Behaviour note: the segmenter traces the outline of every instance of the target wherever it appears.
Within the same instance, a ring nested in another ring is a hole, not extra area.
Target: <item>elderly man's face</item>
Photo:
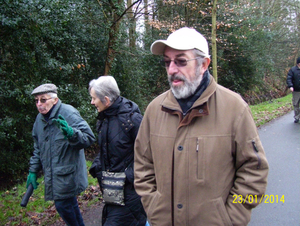
[[[35,95],[35,100],[36,106],[39,112],[39,113],[43,114],[47,114],[52,107],[58,102],[58,98],[50,98],[52,97],[48,94],[42,94],[38,95]]]
[[[202,79],[203,75],[207,68],[206,63],[210,59],[205,59],[205,65],[198,66],[196,60],[190,60],[195,58],[192,50],[185,50],[185,51],[173,49],[167,46],[164,52],[164,60],[171,60],[170,65],[166,67],[167,72],[168,76],[168,80],[172,91],[174,95],[177,99],[183,99],[188,97],[194,94]],[[174,59],[179,60],[188,60],[186,66],[181,67],[175,64]]]

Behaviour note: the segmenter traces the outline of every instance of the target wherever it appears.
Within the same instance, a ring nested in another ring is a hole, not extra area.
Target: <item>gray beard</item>
[[[200,69],[202,68],[198,68],[196,71],[195,77],[192,81],[188,81],[185,76],[180,75],[176,75],[174,76],[168,75],[168,79],[171,90],[176,99],[184,99],[189,97],[193,95],[200,84],[202,79],[203,75],[200,75]],[[178,79],[183,81],[183,85],[178,87],[176,87],[172,86],[172,81],[176,79]]]

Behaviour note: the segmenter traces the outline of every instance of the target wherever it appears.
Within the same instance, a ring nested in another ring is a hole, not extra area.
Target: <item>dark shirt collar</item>
[[[192,107],[194,103],[201,95],[207,87],[210,81],[209,73],[210,72],[206,71],[205,72],[202,79],[200,84],[196,90],[194,94],[187,98],[183,99],[177,99],[178,102],[184,114]]]
[[[45,120],[48,122],[49,119],[52,111],[56,105],[53,105],[51,109],[45,114],[41,114],[43,115]]]

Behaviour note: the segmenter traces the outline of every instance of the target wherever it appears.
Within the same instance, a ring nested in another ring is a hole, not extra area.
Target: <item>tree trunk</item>
[[[128,13],[129,29],[129,45],[131,48],[135,48],[136,42],[136,23],[134,13],[132,9],[132,8],[133,7],[129,8],[128,12],[127,15]],[[131,6],[133,2],[132,0],[127,0],[127,6]]]
[[[109,75],[111,70],[112,66],[115,56],[116,51],[115,50],[117,42],[119,30],[121,19],[117,12],[118,8],[118,7],[111,2],[112,14],[113,22],[112,20],[112,25],[110,26],[109,35],[108,47],[107,51],[106,60],[105,64],[104,75]],[[123,1],[122,0],[118,0],[118,3],[117,3],[119,7],[121,6]]]
[[[217,0],[214,0],[213,2],[212,19],[212,58],[213,76],[217,83],[218,82],[217,69],[217,53],[216,36],[216,20],[217,10],[216,6],[217,4]]]

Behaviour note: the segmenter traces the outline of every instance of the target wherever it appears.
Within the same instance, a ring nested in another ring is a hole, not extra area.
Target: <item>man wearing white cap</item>
[[[34,143],[34,148],[33,155],[30,160],[29,174],[27,180],[27,188],[31,183],[34,189],[38,188],[37,175],[42,169],[44,174],[45,196],[45,200],[54,200],[55,206],[58,212],[67,225],[72,226],[85,226],[78,205],[76,196],[86,189],[88,184],[87,175],[87,170],[84,149],[94,143],[95,137],[88,123],[81,117],[79,112],[73,107],[67,104],[63,104],[57,95],[57,88],[54,84],[48,83],[35,88],[32,92],[37,109],[39,113],[36,118],[32,132]]]
[[[135,187],[137,192],[141,197],[150,225],[160,226],[169,225],[175,226],[184,225],[247,225],[250,220],[251,209],[259,204],[267,187],[268,164],[251,112],[248,106],[239,95],[217,84],[207,70],[210,63],[208,44],[205,38],[194,29],[184,27],[169,35],[168,39],[155,41],[150,48],[153,54],[163,56],[163,63],[167,72],[170,89],[153,100],[148,106],[141,124],[135,145]]]

